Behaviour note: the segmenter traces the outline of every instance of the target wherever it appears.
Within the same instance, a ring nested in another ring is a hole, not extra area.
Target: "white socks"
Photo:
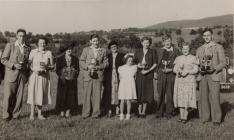
[[[130,120],[130,114],[126,114],[126,116],[125,120]],[[120,120],[124,120],[124,114],[120,114]]]

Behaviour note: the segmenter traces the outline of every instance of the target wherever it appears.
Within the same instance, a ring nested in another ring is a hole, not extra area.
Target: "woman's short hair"
[[[127,60],[130,58],[132,58],[133,60],[134,56],[135,55],[127,54],[126,54],[123,59],[125,64],[126,62],[127,64]]]
[[[188,46],[190,50],[190,44],[187,42],[183,42],[182,45],[182,49],[184,46]]]
[[[149,41],[150,45],[152,44],[152,38],[148,37],[144,37],[141,39],[141,43],[142,42],[145,40]]]
[[[110,41],[110,43],[108,44],[108,48],[109,50],[112,45],[116,45],[118,48],[118,42],[114,40]]]
[[[99,40],[99,36],[97,34],[93,34],[90,36],[90,40],[92,40],[94,38],[98,38]]]
[[[37,42],[38,44],[39,40],[44,40],[46,45],[48,44],[48,39],[46,37],[42,36],[40,36],[39,38],[38,36]]]
[[[211,28],[207,27],[202,31],[202,35],[203,34],[206,32],[211,32],[209,33],[213,34],[213,30]]]
[[[24,33],[26,36],[26,30],[24,29],[18,29],[17,32],[17,34],[20,32]]]
[[[164,34],[162,37],[162,41],[169,40],[167,39],[172,39],[170,34]]]

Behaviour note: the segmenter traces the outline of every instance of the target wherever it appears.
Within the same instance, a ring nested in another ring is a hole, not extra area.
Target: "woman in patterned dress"
[[[180,117],[179,121],[185,123],[187,122],[188,110],[190,108],[197,108],[196,101],[196,82],[195,75],[197,74],[198,70],[198,62],[195,56],[191,55],[189,52],[190,49],[188,44],[184,43],[183,46],[182,51],[183,55],[177,57],[175,61],[174,62],[175,66],[173,71],[177,74],[176,75],[174,90],[174,106],[180,108]]]

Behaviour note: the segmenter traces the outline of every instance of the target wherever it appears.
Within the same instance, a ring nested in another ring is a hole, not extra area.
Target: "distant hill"
[[[157,24],[146,27],[148,29],[152,29],[169,28],[191,28],[211,26],[223,25],[221,26],[229,25],[233,25],[234,14],[230,14],[228,15],[224,15],[220,16],[210,17],[200,19],[188,20],[184,20],[170,21]]]

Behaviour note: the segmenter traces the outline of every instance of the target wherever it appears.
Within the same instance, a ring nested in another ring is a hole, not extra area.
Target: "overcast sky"
[[[234,13],[234,0],[71,0],[30,0],[25,1],[19,0],[0,0],[0,31],[11,30],[9,31],[14,31],[18,28],[23,28],[34,33],[44,33],[51,32],[49,33],[83,31],[96,30],[106,30],[131,27],[144,27],[158,23],[167,21],[185,19],[197,19],[211,16],[215,16]]]

